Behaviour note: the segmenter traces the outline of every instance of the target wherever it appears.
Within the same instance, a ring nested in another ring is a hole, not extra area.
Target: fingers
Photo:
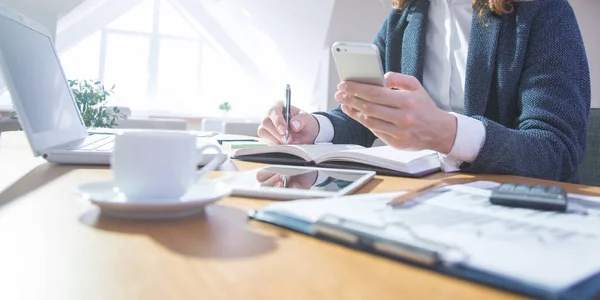
[[[268,187],[281,187],[282,185],[282,179],[279,175],[275,175],[270,178],[266,179],[267,180],[261,182],[261,186]]]
[[[264,139],[271,144],[282,144],[282,136],[285,132],[287,125],[285,122],[283,115],[283,101],[277,101],[275,105],[270,109],[267,115],[263,120],[257,131],[258,136]]]
[[[289,187],[289,188],[294,189],[302,189],[306,188],[299,183],[294,183],[296,182],[292,183],[291,183]]]
[[[300,132],[309,122],[313,121],[313,116],[307,113],[301,112],[292,117],[290,121],[291,128],[293,132]]]
[[[268,112],[267,116],[263,120],[257,131],[258,136],[264,139],[271,144],[300,144],[313,143],[318,133],[319,128],[317,119],[313,116],[293,106],[291,108],[290,130],[289,139],[286,141],[284,140],[286,131],[288,130],[288,125],[286,122],[283,112],[283,108],[284,106],[282,101],[278,101]]]
[[[421,83],[415,77],[399,73],[391,72],[387,72],[384,76],[385,87],[390,89],[395,88],[412,91],[418,90],[422,87]]]
[[[343,96],[336,94],[336,98],[339,97],[345,97],[342,101],[345,105],[361,112],[366,116],[376,118],[387,122],[396,124],[400,121],[404,121],[404,119],[407,119],[406,116],[400,116],[404,115],[403,111],[399,109],[386,106],[366,101],[362,99],[351,96]]]
[[[278,138],[267,132],[263,129],[259,129],[259,137],[267,141],[268,144],[273,145],[278,145],[282,144],[282,140],[281,142]]]
[[[277,131],[270,118],[265,118],[262,122],[258,129],[258,133],[257,131],[258,136],[264,139],[271,144],[273,144],[277,145],[282,143],[281,138],[281,136]]]
[[[285,121],[283,114],[284,104],[283,106],[283,101],[278,101],[275,105],[270,111],[268,116],[277,132],[281,135],[285,134],[287,128],[287,124]]]
[[[393,90],[389,88],[353,82],[343,82],[338,85],[339,92],[342,92],[341,96],[354,97],[363,99],[373,103],[391,107],[403,108],[407,104],[411,104],[412,100],[410,91],[397,90]],[[336,98],[337,101],[344,100]]]
[[[276,175],[278,175],[275,173],[270,171],[264,170],[260,170],[262,171],[258,171],[256,175],[256,179],[260,182],[263,182]]]
[[[392,142],[396,139],[394,137],[386,133],[381,132],[377,131],[372,132],[385,143],[387,144],[394,143]]]
[[[360,112],[353,108],[347,105],[343,104],[341,104],[341,108],[344,113],[349,116],[352,117],[359,114]]]
[[[394,124],[375,118],[369,116],[360,111],[349,111],[351,110],[345,111],[343,106],[342,106],[342,110],[348,115],[368,128],[373,131],[378,131],[386,133],[391,135],[399,129]]]

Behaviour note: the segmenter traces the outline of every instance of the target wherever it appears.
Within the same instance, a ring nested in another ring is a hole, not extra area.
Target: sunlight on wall
[[[251,1],[235,0],[224,2],[218,2],[207,0],[202,0],[209,13],[215,17],[219,24],[248,55],[259,68],[266,81],[265,92],[269,99],[262,102],[266,105],[285,96],[285,84],[289,83],[292,85],[294,104],[308,110],[316,109],[316,103],[326,99],[314,99],[313,89],[318,78],[325,40],[333,7],[333,0],[308,0],[299,5],[294,1],[275,1],[263,0]]]

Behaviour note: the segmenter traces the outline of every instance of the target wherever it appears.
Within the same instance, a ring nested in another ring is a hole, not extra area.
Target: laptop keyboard
[[[68,149],[74,151],[110,151],[114,150],[114,135],[108,135],[98,134],[96,135],[91,135],[86,138],[83,142],[73,147]]]

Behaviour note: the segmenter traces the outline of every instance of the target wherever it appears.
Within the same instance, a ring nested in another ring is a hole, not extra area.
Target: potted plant
[[[106,106],[108,96],[114,94],[114,84],[110,89],[106,89],[100,81],[86,80],[68,80],[68,84],[72,91],[79,109],[82,115],[86,127],[91,128],[113,128],[119,119],[126,119],[125,115],[121,113],[116,106],[111,109]]]
[[[232,108],[229,102],[224,102],[220,104],[218,108],[219,108],[219,110],[223,111],[223,115],[226,116],[227,116],[229,112]]]
[[[71,89],[78,108],[81,113],[85,126],[89,128],[113,128],[119,119],[125,119],[128,117],[121,113],[117,106],[111,109],[106,106],[107,100],[107,96],[114,94],[114,84],[110,89],[106,89],[101,82],[87,79],[83,80],[68,80],[68,84]],[[11,119],[18,119],[16,112],[11,112]]]

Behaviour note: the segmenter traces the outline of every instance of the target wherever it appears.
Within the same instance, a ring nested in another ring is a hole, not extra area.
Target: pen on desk
[[[425,186],[421,188],[412,190],[393,199],[387,204],[393,206],[398,206],[403,204],[409,200],[422,193],[442,186],[446,184],[439,182],[435,182],[433,183]]]
[[[291,111],[291,89],[289,84],[287,84],[286,89],[286,99],[284,109],[284,116],[287,126],[286,132],[285,133],[284,140],[287,144],[289,141],[289,135],[291,127],[290,125]]]
[[[450,179],[445,179],[441,181],[437,181],[420,188],[412,190],[393,199],[387,205],[395,206],[399,206],[421,194],[438,188],[451,186],[456,185],[462,185],[474,182],[475,180],[471,179],[457,178],[448,178]]]

